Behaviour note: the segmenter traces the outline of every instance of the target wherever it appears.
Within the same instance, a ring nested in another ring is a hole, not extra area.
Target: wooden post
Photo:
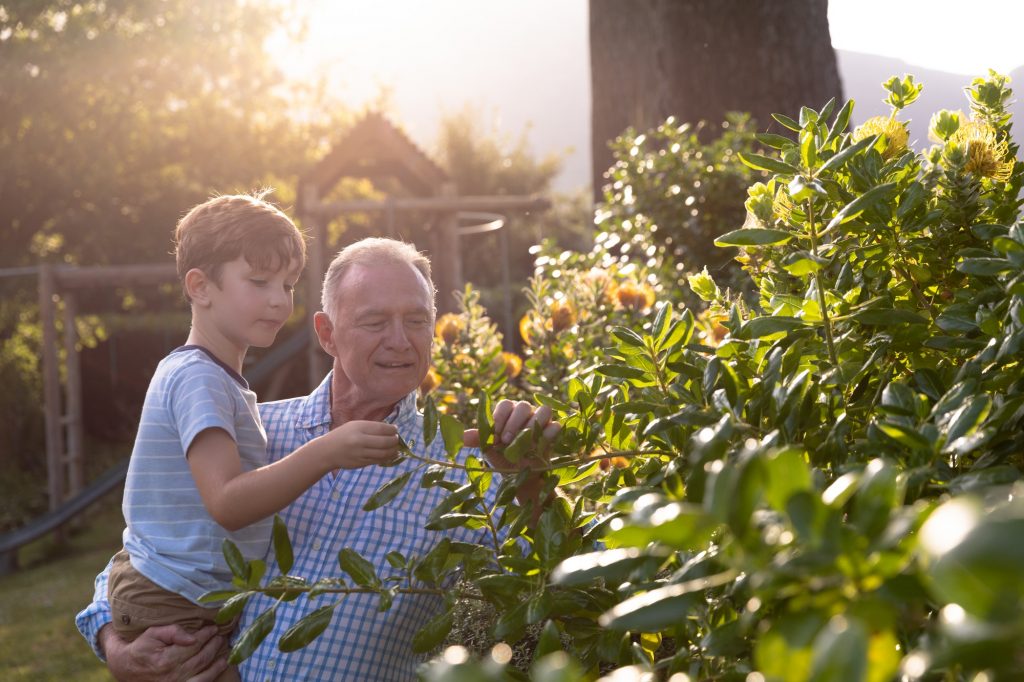
[[[64,302],[64,338],[66,377],[65,391],[66,401],[66,414],[64,420],[66,427],[67,460],[69,487],[69,496],[78,493],[84,486],[83,431],[81,368],[80,356],[77,349],[78,337],[76,319],[78,311],[77,297],[73,292],[66,291],[61,295]]]
[[[458,220],[456,211],[448,211],[440,214],[436,223],[435,250],[432,254],[432,269],[437,289],[437,306],[440,315],[457,309],[453,293],[462,290],[463,282],[458,233]],[[456,191],[454,184],[449,182],[442,186],[441,197],[448,199],[455,197]]]
[[[45,428],[48,481],[49,510],[54,511],[62,504],[64,494],[63,437],[61,422],[61,404],[58,350],[57,343],[55,304],[56,290],[53,268],[50,264],[40,265],[39,278],[39,301],[42,332],[42,346],[41,351],[43,375]],[[58,540],[63,539],[59,533]]]
[[[326,256],[327,244],[327,220],[307,208],[316,206],[319,202],[316,187],[306,186],[302,188],[301,204],[304,208],[302,217],[303,225],[309,233],[310,239],[307,250],[306,279],[307,298],[306,325],[310,332],[310,342],[308,350],[308,382],[310,391],[319,385],[330,368],[327,361],[327,357],[319,344],[315,331],[313,320],[315,313],[320,310],[323,278],[328,264]]]

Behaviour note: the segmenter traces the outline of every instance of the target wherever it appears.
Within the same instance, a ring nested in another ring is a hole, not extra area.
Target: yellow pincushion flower
[[[532,345],[535,337],[543,333],[544,325],[542,320],[535,310],[530,310],[521,319],[519,323],[519,329],[521,337],[526,345]]]
[[[1007,182],[1010,178],[1016,161],[1008,154],[1008,144],[1005,140],[999,141],[996,132],[992,126],[978,121],[970,121],[963,124],[950,138],[950,143],[963,147],[967,155],[965,170],[978,176],[990,178],[999,182]]]
[[[641,311],[652,306],[655,301],[655,293],[652,287],[645,283],[639,283],[632,280],[628,280],[620,285],[616,291],[616,297],[619,303],[623,308]]]
[[[509,379],[513,379],[519,375],[522,369],[523,362],[521,358],[514,353],[506,352],[502,352],[501,356],[503,360],[504,371]]]
[[[419,388],[421,395],[427,395],[439,386],[441,381],[440,375],[432,368],[430,368],[421,383]]]
[[[463,320],[458,314],[449,313],[442,316],[438,320],[435,327],[435,335],[447,345],[451,345],[457,340],[460,333],[463,328]]]
[[[887,143],[882,155],[884,159],[891,159],[907,149],[908,135],[906,127],[900,122],[888,116],[877,116],[869,119],[855,130],[852,137],[855,142],[880,134],[884,135]]]
[[[551,326],[552,330],[556,333],[566,330],[576,324],[577,316],[575,308],[571,302],[563,299],[552,301],[549,307]]]

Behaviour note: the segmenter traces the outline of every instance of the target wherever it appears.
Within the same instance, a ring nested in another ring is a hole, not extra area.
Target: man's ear
[[[332,336],[334,327],[333,323],[327,314],[322,311],[314,313],[314,328],[319,342],[324,351],[333,357],[336,357],[335,346]]]
[[[185,291],[193,305],[206,306],[210,304],[210,299],[209,288],[215,285],[204,271],[199,268],[192,268],[186,274],[184,280],[184,287]]]

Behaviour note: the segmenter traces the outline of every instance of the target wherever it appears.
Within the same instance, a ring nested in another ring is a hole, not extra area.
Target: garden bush
[[[311,614],[282,641],[284,651],[308,643],[325,625],[324,614],[350,591],[390,592],[414,585],[443,593],[449,607],[416,636],[416,649],[431,652],[449,633],[461,590],[447,589],[456,574],[473,596],[497,608],[493,639],[511,644],[535,632],[531,671],[510,666],[505,655],[474,657],[450,648],[422,672],[427,680],[585,679],[798,681],[969,680],[1019,679],[1024,671],[1024,514],[1021,454],[1024,450],[1024,227],[1019,219],[1024,171],[1011,138],[1008,79],[993,73],[967,88],[971,117],[940,111],[931,121],[932,148],[919,153],[909,148],[901,112],[921,91],[910,76],[884,84],[891,113],[849,130],[853,102],[776,118],[793,136],[758,135],[771,153],[740,152],[745,165],[768,174],[749,188],[744,226],[718,235],[716,243],[737,249],[758,297],[754,306],[725,291],[708,272],[690,273],[688,286],[707,308],[698,312],[661,298],[642,271],[591,274],[591,262],[567,254],[558,271],[533,282],[533,308],[521,325],[529,347],[514,388],[553,408],[564,429],[553,445],[527,430],[503,451],[512,463],[525,461],[563,491],[534,521],[511,494],[522,474],[499,477],[474,458],[458,458],[463,426],[479,426],[484,443],[490,439],[488,382],[477,382],[476,407],[442,411],[444,388],[424,399],[425,438],[443,438],[450,461],[421,463],[420,486],[443,486],[450,494],[425,522],[430,529],[464,525],[507,530],[509,541],[490,546],[441,542],[424,557],[392,556],[393,575],[376,575],[358,558],[341,553],[340,578],[310,584],[301,578],[276,576],[260,586],[261,571],[234,561],[239,595],[258,590],[285,599],[312,597]],[[409,480],[408,475],[378,491],[366,506],[386,505]],[[257,626],[240,637],[234,655],[246,656],[261,640]],[[637,275],[627,301],[602,296]],[[499,488],[495,509],[481,501],[489,485]],[[287,546],[287,531],[278,524],[275,547]]]

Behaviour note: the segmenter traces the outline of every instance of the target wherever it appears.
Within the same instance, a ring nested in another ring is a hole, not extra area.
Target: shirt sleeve
[[[103,626],[111,622],[111,611],[108,599],[108,591],[107,582],[112,560],[95,579],[93,600],[87,607],[77,614],[75,621],[78,629],[100,660],[105,662],[106,659],[98,643],[98,635]]]
[[[235,428],[234,402],[229,392],[230,386],[225,382],[232,381],[220,368],[207,363],[195,362],[181,367],[170,380],[165,397],[167,409],[172,418],[180,439],[182,451],[186,454],[195,437],[208,428],[220,428],[227,432],[230,437],[237,442],[238,438]]]

